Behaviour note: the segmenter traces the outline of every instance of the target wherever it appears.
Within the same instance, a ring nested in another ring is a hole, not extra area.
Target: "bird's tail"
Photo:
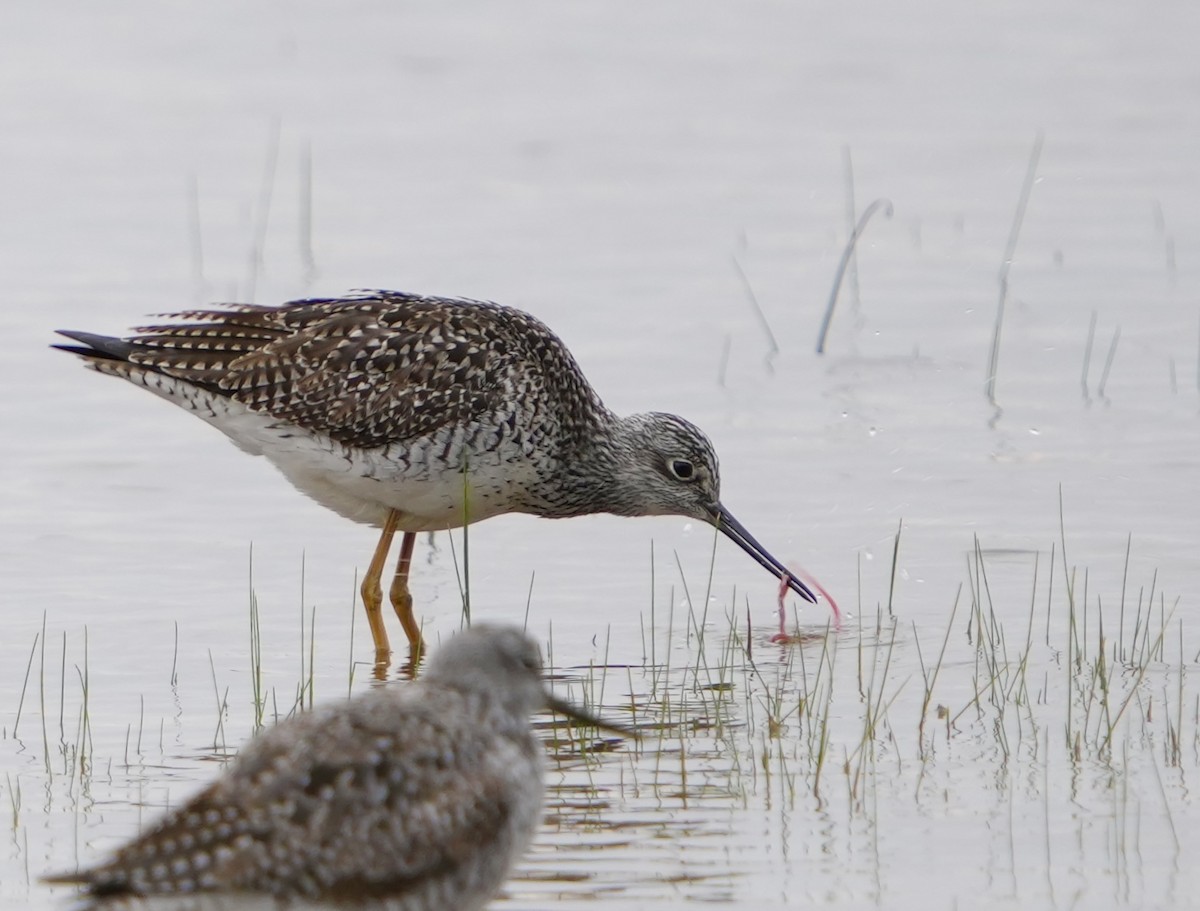
[[[52,345],[51,347],[92,360],[106,360],[127,361],[133,349],[133,344],[124,339],[96,334],[71,330],[56,330],[58,334],[80,343],[83,347],[75,345]]]

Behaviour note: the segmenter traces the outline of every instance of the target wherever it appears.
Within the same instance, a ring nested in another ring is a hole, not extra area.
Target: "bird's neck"
[[[560,447],[559,456],[552,467],[552,482],[543,486],[542,495],[529,511],[547,518],[565,518],[600,513],[622,514],[620,490],[621,466],[633,442],[629,419],[620,417],[605,409],[595,413],[589,426],[573,427]]]

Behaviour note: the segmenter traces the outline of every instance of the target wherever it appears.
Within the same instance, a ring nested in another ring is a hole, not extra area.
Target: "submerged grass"
[[[835,659],[841,637],[825,635],[783,652],[769,675],[760,656],[765,646],[729,618],[723,632],[701,622],[689,608],[690,656],[685,674],[653,663],[641,675],[647,689],[633,695],[640,729],[659,731],[664,752],[704,752],[698,740],[717,730],[741,760],[732,767],[756,769],[786,783],[788,793],[809,793],[822,804],[829,756],[839,756],[849,812],[869,814],[881,756],[889,755],[901,770],[907,756],[917,760],[915,784],[918,794],[945,748],[964,745],[981,760],[991,756],[1002,770],[1012,762],[1076,766],[1082,762],[1120,777],[1150,742],[1158,763],[1173,768],[1184,762],[1185,707],[1193,706],[1193,723],[1200,722],[1200,695],[1187,690],[1188,653],[1183,628],[1157,586],[1157,571],[1129,606],[1129,553],[1116,597],[1089,590],[1089,572],[1067,562],[1065,528],[1044,553],[1017,554],[1031,563],[1023,598],[995,589],[992,561],[1013,559],[1009,551],[990,552],[977,537],[968,560],[966,578],[950,604],[945,625],[937,632],[931,664],[921,646],[926,637],[915,622],[900,623],[895,596],[898,533],[886,607],[880,604],[869,627],[859,612],[855,665],[840,669]],[[910,754],[896,737],[896,712],[914,718],[917,748]],[[672,628],[655,629],[655,609],[642,636],[652,657],[665,637],[670,655]],[[1168,632],[1176,639],[1176,659],[1169,664],[1164,650]],[[1034,634],[1043,597],[1046,605],[1044,638]],[[914,675],[918,679],[917,697],[905,696]],[[1062,740],[1044,736],[1058,725]],[[1059,562],[1065,585],[1055,584]],[[777,756],[779,742],[793,747]],[[1050,671],[1061,668],[1061,686]]]
[[[931,641],[915,621],[902,622],[896,589],[902,527],[894,540],[886,599],[869,615],[860,609],[854,636],[855,662],[845,666],[836,660],[847,636],[816,629],[791,648],[764,644],[765,636],[742,624],[743,610],[726,609],[719,621],[710,616],[711,595],[698,606],[677,557],[680,588],[667,587],[665,612],[652,580],[649,609],[643,616],[641,661],[613,655],[612,628],[605,627],[601,656],[588,664],[583,679],[559,671],[566,685],[577,680],[589,705],[630,716],[641,731],[669,731],[684,742],[698,731],[725,737],[732,731],[754,731],[771,741],[796,736],[816,793],[830,753],[842,752],[844,773],[861,783],[872,748],[893,740],[892,710],[912,711],[916,735],[914,758],[926,763],[936,756],[935,742],[986,729],[1001,760],[1024,745],[1034,755],[1041,750],[1031,732],[1044,730],[1055,714],[1072,759],[1116,762],[1115,744],[1131,715],[1140,737],[1152,729],[1163,737],[1163,756],[1176,766],[1184,761],[1185,724],[1200,718],[1200,695],[1187,690],[1187,673],[1200,657],[1186,646],[1184,623],[1175,619],[1178,598],[1169,604],[1154,572],[1134,598],[1129,576],[1133,539],[1127,539],[1121,585],[1111,599],[1089,589],[1088,570],[1068,563],[1065,526],[1048,549],[1048,572],[1042,572],[1042,553],[1029,552],[1031,568],[1023,608],[995,591],[990,568],[995,558],[979,538],[974,539],[964,582],[948,605],[946,621]],[[313,705],[317,672],[316,609],[300,606],[299,677],[281,702],[264,651],[258,600],[251,583],[248,594],[250,732]],[[38,698],[44,756],[54,753],[49,732],[43,629],[30,646],[10,737],[17,737],[23,722],[34,658],[42,653]],[[79,697],[72,751],[79,768],[87,766],[91,749],[90,672],[85,628],[82,663],[75,667]],[[209,667],[217,714],[212,747],[222,752],[245,735],[228,731],[230,688],[222,685],[210,650]],[[68,687],[62,682],[56,712],[64,743]],[[687,611],[684,637],[678,637],[674,615],[677,590]],[[137,726],[134,753],[141,755],[146,721],[140,706]],[[1034,637],[1034,627],[1043,598],[1045,634]],[[911,678],[918,680],[914,699],[901,699]],[[67,676],[67,645],[64,637],[59,676]],[[551,665],[555,659],[552,626],[547,653]],[[614,699],[614,678],[628,690]],[[1169,632],[1175,656],[1169,663],[1166,655]]]
[[[1147,799],[1163,814],[1175,846],[1185,845],[1188,810],[1180,807],[1181,774],[1200,765],[1200,694],[1189,684],[1199,657],[1154,571],[1141,585],[1132,564],[1136,541],[1127,538],[1122,571],[1108,587],[1069,557],[1061,503],[1059,537],[1040,552],[990,549],[982,535],[972,539],[961,579],[936,625],[907,616],[901,569],[903,525],[896,530],[887,582],[865,592],[860,569],[856,617],[841,633],[812,626],[793,645],[772,644],[767,623],[757,630],[745,618],[764,610],[736,591],[693,601],[695,586],[676,557],[670,586],[658,582],[652,546],[650,600],[642,616],[640,641],[623,641],[606,625],[592,660],[567,668],[557,659],[553,625],[545,633],[553,686],[588,709],[638,731],[637,743],[556,719],[538,721],[556,772],[549,806],[561,833],[605,833],[607,851],[667,832],[702,814],[707,831],[720,829],[713,807],[803,813],[799,820],[817,819],[840,849],[878,857],[888,822],[901,806],[926,816],[969,812],[1001,814],[1012,865],[1022,847],[1011,842],[1013,829],[1029,823],[1028,801],[1036,800],[1036,827],[1044,829],[1044,863],[1059,862],[1063,813],[1081,828],[1107,819],[1115,850],[1133,850],[1134,829]],[[210,758],[223,759],[251,731],[313,705],[318,668],[316,608],[305,607],[302,578],[299,651],[266,651],[254,587],[249,585],[249,681],[224,686],[210,652],[211,692],[218,708]],[[85,630],[82,659],[70,676],[64,642],[57,701],[40,684],[45,780],[55,780],[45,714],[78,718],[72,737],[62,736],[66,791],[75,802],[100,768],[92,738],[90,670]],[[125,762],[107,776],[140,784],[159,775],[143,758],[155,720],[139,699],[137,719],[125,725]],[[15,832],[30,825],[20,774],[3,780]],[[21,725],[35,656],[44,650],[45,628],[30,646],[12,737]],[[634,828],[614,835],[606,816],[611,812]],[[1000,794],[985,811],[970,794]],[[1045,890],[1058,888],[1048,870]]]
[[[1009,294],[1009,275],[1016,254],[1016,250],[1026,211],[1035,180],[1045,135],[1038,131],[1030,155],[998,275],[999,290],[997,307],[985,376],[985,392],[988,400],[994,407],[998,407],[996,391],[1005,310]]]

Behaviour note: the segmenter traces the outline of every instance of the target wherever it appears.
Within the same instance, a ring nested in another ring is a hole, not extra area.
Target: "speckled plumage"
[[[489,303],[372,290],[339,298],[298,301],[278,307],[243,305],[168,314],[176,322],[144,327],[127,340],[65,330],[81,346],[62,346],[98,370],[140,385],[213,424],[247,452],[267,457],[300,490],[349,519],[385,528],[363,590],[369,618],[377,614],[378,569],[396,529],[407,533],[392,599],[417,650],[419,639],[406,586],[413,532],[451,528],[512,511],[556,518],[604,512],[627,516],[676,514],[715,524],[778,578],[788,574],[721,505],[718,460],[705,433],[677,415],[650,412],[621,418],[605,407],[558,336],[540,321],[521,311]],[[379,621],[371,619],[378,652],[386,652],[386,636]],[[806,587],[793,580],[790,587],[809,600],[815,600]]]
[[[433,658],[422,681],[378,687],[349,701],[283,722],[252,740],[215,782],[97,867],[51,880],[84,884],[91,909],[240,907],[267,897],[278,911],[323,901],[328,907],[412,911],[480,908],[498,889],[512,864],[523,852],[541,819],[543,794],[542,747],[530,729],[529,715],[548,703],[561,710],[564,705],[547,695],[540,678],[541,662],[537,645],[517,628],[479,625],[452,638]]]
[[[88,358],[90,366],[144,386],[217,426],[245,450],[268,457],[304,492],[350,518],[380,526],[389,507],[403,513],[400,529],[415,531],[454,527],[505,512],[526,512],[553,518],[607,511],[626,515],[676,512],[709,519],[700,507],[718,499],[719,480],[716,456],[704,433],[676,416],[656,414],[619,418],[604,406],[561,341],[544,324],[522,311],[487,303],[379,291],[272,307],[246,305],[169,314],[181,322],[142,327],[128,340],[65,332],[90,347],[69,349]],[[647,447],[691,461],[697,470],[685,485],[659,460],[647,474],[659,484],[629,485],[627,461],[648,458]]]

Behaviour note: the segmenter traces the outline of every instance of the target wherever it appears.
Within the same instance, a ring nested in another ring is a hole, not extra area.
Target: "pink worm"
[[[823,586],[812,576],[802,569],[798,569],[794,567],[790,567],[793,576],[800,579],[818,592],[826,601],[829,605],[834,617],[834,629],[840,631],[842,626],[840,610],[837,603]],[[780,626],[779,634],[773,639],[786,639],[785,624],[786,611],[785,597],[789,589],[789,576],[785,575],[781,580],[777,598]]]

